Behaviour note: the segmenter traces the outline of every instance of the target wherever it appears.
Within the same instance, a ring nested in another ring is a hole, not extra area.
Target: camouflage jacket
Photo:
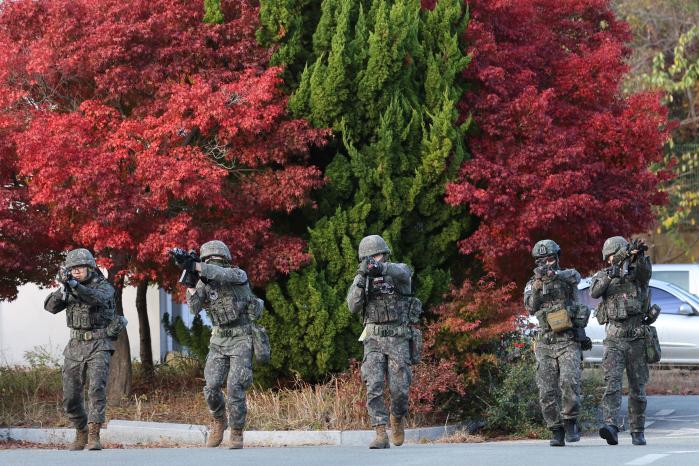
[[[44,303],[44,309],[55,315],[65,309],[68,328],[83,330],[90,330],[106,328],[115,317],[114,295],[115,291],[109,282],[100,275],[93,273],[87,280],[73,288],[68,287],[59,289],[48,296]],[[63,354],[72,359],[79,360],[86,358],[95,351],[114,351],[113,342],[108,338],[99,338],[91,341],[77,341],[72,338]]]
[[[579,273],[574,269],[557,270],[555,277],[539,279],[532,277],[527,283],[524,290],[524,306],[530,315],[536,316],[541,330],[546,331],[550,330],[547,325],[545,316],[546,312],[552,309],[563,307],[569,309],[577,300],[577,286],[581,278]]]
[[[381,277],[364,277],[360,274],[356,275],[350,288],[346,300],[350,312],[360,314],[365,324],[394,324],[407,322],[407,315],[401,314],[409,312],[411,288],[412,271],[407,264],[386,262],[386,272]],[[369,296],[366,295],[367,289],[367,280],[369,280]]]
[[[593,299],[602,298],[597,310],[597,317],[601,324],[608,323],[607,332],[609,336],[631,337],[634,330],[641,327],[641,322],[649,306],[649,282],[652,272],[652,265],[649,257],[644,255],[629,264],[627,276],[610,278],[607,273],[607,269],[599,271],[591,279],[590,294]]]
[[[212,264],[201,263],[200,279],[193,293],[188,290],[186,294],[188,307],[194,315],[205,309],[215,328],[209,343],[224,347],[231,345],[242,329],[251,323],[250,310],[258,308],[255,297],[250,288],[246,272],[236,267],[225,267]],[[216,327],[231,329],[238,327],[238,331],[231,330],[228,336],[218,334]]]

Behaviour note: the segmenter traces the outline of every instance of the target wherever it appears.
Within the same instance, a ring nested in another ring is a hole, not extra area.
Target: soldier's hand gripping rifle
[[[195,251],[190,251],[188,252],[181,248],[174,248],[169,251],[169,253],[173,258],[177,266],[183,270],[179,280],[179,282],[190,288],[194,288],[199,280],[199,274],[196,270],[195,265],[197,262],[201,262],[201,260]]]

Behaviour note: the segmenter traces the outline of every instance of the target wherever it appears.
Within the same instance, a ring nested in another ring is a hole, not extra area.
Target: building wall
[[[11,302],[0,301],[0,365],[27,365],[25,353],[41,347],[54,356],[62,360],[62,351],[69,339],[69,331],[66,324],[64,311],[54,316],[43,309],[44,298],[55,289],[42,289],[30,283],[19,288],[18,298]],[[153,357],[158,362],[166,356],[161,349],[168,346],[160,321],[161,311],[161,300],[171,303],[170,296],[155,287],[150,287],[147,294],[148,315],[151,332]],[[123,297],[124,314],[128,321],[127,332],[128,332],[132,359],[139,359],[140,344],[138,318],[135,305],[136,287],[125,287]]]

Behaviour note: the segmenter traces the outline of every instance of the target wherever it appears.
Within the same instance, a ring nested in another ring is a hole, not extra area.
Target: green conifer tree
[[[304,31],[278,38],[277,58],[299,73],[288,81],[295,91],[288,105],[296,117],[306,118],[317,126],[330,127],[335,131],[337,152],[324,165],[328,183],[317,195],[318,207],[307,219],[310,224],[308,246],[313,259],[307,267],[266,288],[269,311],[263,319],[272,341],[272,369],[284,373],[295,373],[314,381],[328,372],[346,368],[349,358],[361,356],[361,344],[357,342],[362,323],[350,314],[344,299],[357,267],[357,247],[362,236],[379,233],[389,242],[395,260],[407,263],[415,269],[416,295],[426,303],[438,302],[448,288],[454,272],[463,265],[455,244],[471,226],[466,209],[447,206],[443,200],[445,184],[454,178],[467,153],[462,140],[469,123],[460,121],[456,105],[465,90],[460,74],[469,63],[461,41],[468,17],[463,0],[440,0],[433,11],[421,9],[419,0],[288,0],[284,2],[261,0],[261,13],[268,32],[270,24],[289,24],[289,13],[314,2],[321,14],[313,23],[303,20]],[[298,51],[299,43],[313,44],[305,54]],[[283,15],[278,7],[282,2],[286,7]]]

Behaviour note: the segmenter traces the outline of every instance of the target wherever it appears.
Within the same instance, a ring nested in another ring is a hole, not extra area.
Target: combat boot
[[[214,417],[211,428],[208,435],[206,446],[211,448],[219,446],[222,442],[224,433],[228,426],[225,416],[221,416],[219,417]]]
[[[575,419],[565,419],[564,422],[565,437],[565,441],[571,443],[578,442],[581,436],[579,428],[577,423]]]
[[[100,435],[101,423],[88,423],[88,433],[87,446],[88,450],[101,450],[102,448],[100,441]]]
[[[390,445],[385,425],[376,425],[376,436],[374,440],[370,443],[369,448],[372,449],[381,449],[390,448]]]
[[[399,418],[391,415],[391,428],[392,432],[391,435],[392,439],[392,443],[396,446],[400,446],[404,443],[405,437],[405,428],[404,430],[405,421],[403,417]]]
[[[239,429],[231,428],[229,440],[229,449],[243,449],[243,430]]]
[[[599,430],[600,437],[606,440],[609,445],[618,445],[618,432],[619,430],[617,426],[608,424],[604,424]]]
[[[636,445],[641,446],[646,445],[646,441],[644,436],[644,432],[631,432],[632,442],[633,445]]]
[[[76,432],[74,441],[70,444],[69,450],[76,451],[84,449],[87,443],[88,439],[88,430],[87,426],[82,429],[77,429],[76,427]]]
[[[552,433],[552,437],[550,441],[550,446],[557,447],[561,446],[565,446],[565,435],[563,427],[556,427],[551,429]]]

